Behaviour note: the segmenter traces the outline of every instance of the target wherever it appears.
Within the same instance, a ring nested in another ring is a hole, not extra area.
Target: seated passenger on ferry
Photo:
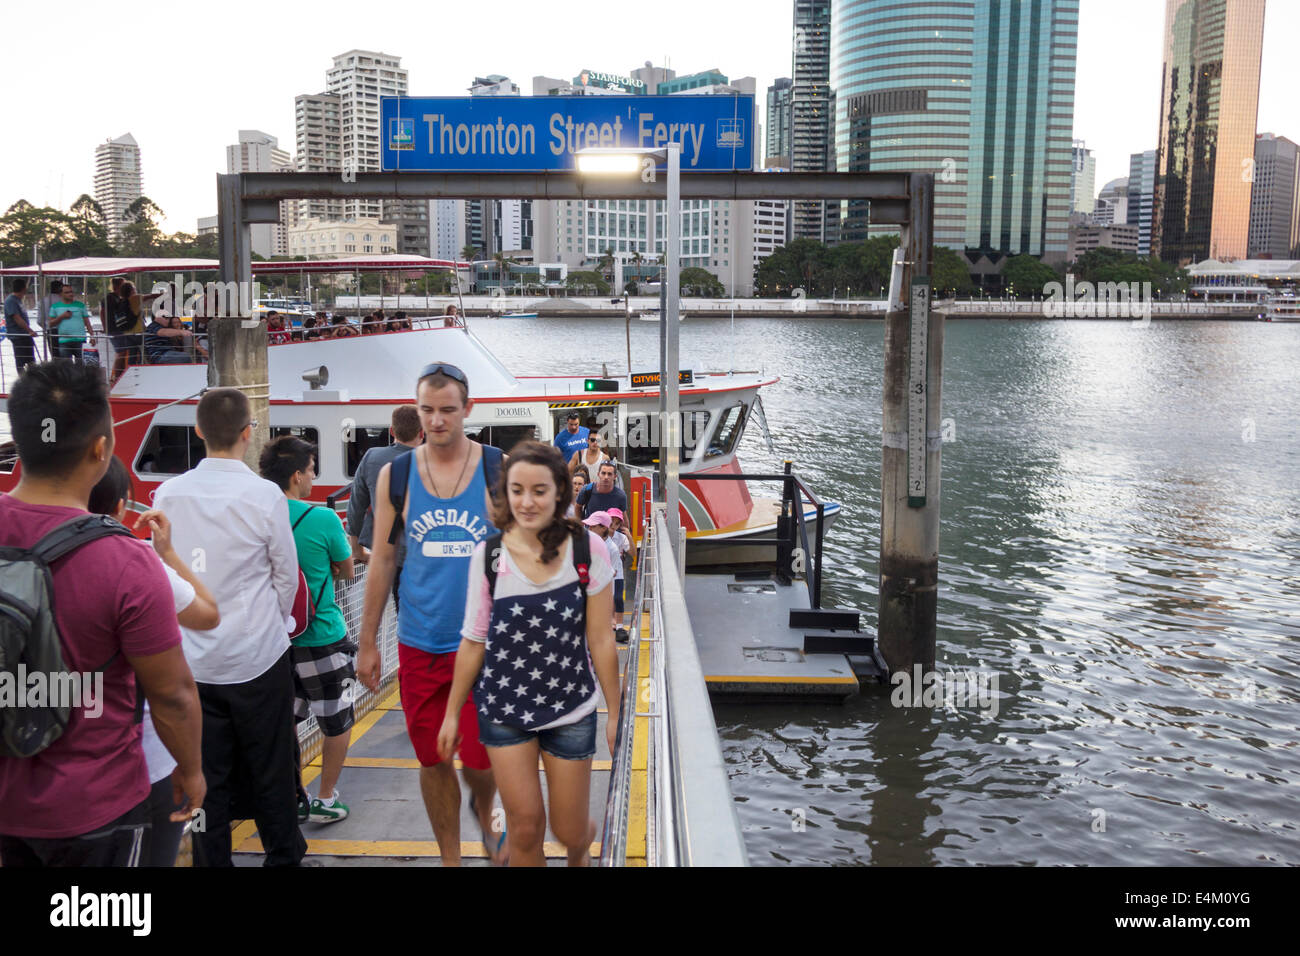
[[[288,343],[291,339],[290,333],[286,327],[284,317],[274,309],[267,313],[267,328],[268,344],[273,345]]]
[[[462,324],[458,314],[457,306],[453,304],[446,306],[444,314],[444,327],[449,328],[453,328]]]
[[[396,331],[409,330],[413,327],[405,311],[397,311],[387,325],[387,331]]]
[[[328,337],[333,338],[338,338],[356,336],[360,334],[356,328],[352,326],[342,314],[336,314],[332,317],[328,333]]]
[[[192,334],[185,329],[178,318],[165,314],[158,314],[145,330],[144,339],[144,350],[149,364],[188,364],[195,361],[190,352],[192,341]],[[200,361],[207,361],[207,352],[200,346],[195,346],[200,356]]]

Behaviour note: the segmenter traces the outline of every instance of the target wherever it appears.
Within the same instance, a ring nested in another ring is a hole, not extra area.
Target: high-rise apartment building
[[[1131,154],[1127,201],[1127,222],[1137,226],[1139,236],[1137,254],[1144,257],[1149,255],[1151,250],[1151,230],[1156,172],[1156,149]]]
[[[120,239],[122,229],[125,224],[124,214],[128,206],[142,195],[142,177],[140,148],[132,135],[128,133],[116,139],[109,139],[95,148],[94,196],[103,211],[109,241],[115,243]]]
[[[1249,170],[1254,156],[1265,0],[1166,0],[1161,107],[1151,245],[1153,254],[1173,263],[1241,259],[1247,255],[1251,194]]]
[[[341,106],[339,96],[329,93],[299,95],[295,99],[296,171],[310,173],[328,172],[337,173],[342,171],[341,130]],[[296,200],[296,211],[292,217],[292,224],[310,219],[321,221],[337,221],[343,219],[343,202],[339,200],[317,199]]]
[[[961,0],[903,8],[889,0],[841,0],[836,5],[830,75],[836,102],[834,130],[837,171],[931,171],[935,174],[934,242],[966,252],[967,260],[990,272],[1005,255],[1030,254],[1057,262],[1067,254],[1070,207],[1078,0]],[[839,203],[841,239],[862,239],[872,232],[897,232],[896,226],[871,228],[867,203]]]
[[[289,153],[279,147],[277,138],[258,130],[238,130],[238,143],[227,145],[227,173],[256,172],[281,172],[293,170],[293,160]],[[250,245],[252,252],[265,258],[288,255],[285,228],[294,222],[291,206],[296,213],[295,201],[284,200],[280,202],[281,214],[279,223],[257,223],[250,225]]]
[[[764,167],[790,168],[791,163],[791,104],[792,80],[788,78],[779,78],[767,89]]]
[[[1248,239],[1248,258],[1268,258],[1281,259],[1300,258],[1300,157],[1296,143],[1284,137],[1265,132],[1256,137]]]
[[[1084,140],[1073,140],[1071,152],[1072,159],[1071,170],[1071,212],[1075,213],[1092,214],[1095,204],[1095,181],[1096,161],[1091,151],[1087,149]]]
[[[434,258],[457,260],[461,260],[461,251],[466,243],[465,226],[467,201],[459,199],[435,199],[429,201],[430,247],[430,256]]]
[[[822,172],[828,169],[831,121],[833,106],[830,81],[832,0],[794,0],[793,45],[793,64],[791,94],[791,169],[795,172]],[[818,201],[795,201],[793,205],[791,232],[794,238],[810,238],[823,241],[833,238],[827,235],[827,205]]]
[[[1094,211],[1090,218],[1091,224],[1101,227],[1126,224],[1130,222],[1128,207],[1130,180],[1126,178],[1120,178],[1108,182],[1102,187],[1096,199]]]

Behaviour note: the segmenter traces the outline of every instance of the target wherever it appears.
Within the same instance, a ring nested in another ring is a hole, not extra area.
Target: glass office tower
[[[935,175],[935,243],[966,251],[970,260],[1027,253],[1053,260],[1063,259],[1067,251],[1078,12],[1078,0],[972,0],[909,5],[890,0],[836,0],[832,14],[831,84],[837,93],[834,132],[837,170],[932,171]],[[842,239],[862,239],[872,232],[897,231],[892,227],[871,228],[867,203],[840,203]]]
[[[1161,112],[1151,242],[1152,254],[1175,263],[1245,258],[1247,254],[1265,0],[1166,0]]]

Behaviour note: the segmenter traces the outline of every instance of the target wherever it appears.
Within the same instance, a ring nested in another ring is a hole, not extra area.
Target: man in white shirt
[[[163,484],[155,494],[154,507],[165,510],[173,523],[173,546],[213,594],[222,614],[219,626],[203,632],[182,627],[183,648],[197,684],[203,711],[203,765],[209,787],[204,830],[195,834],[197,855],[210,866],[232,866],[230,828],[233,802],[246,796],[266,854],[265,865],[299,865],[307,847],[299,828],[293,711],[294,697],[286,622],[297,590],[298,565],[286,499],[277,485],[256,475],[242,462],[255,426],[247,398],[236,388],[209,389],[197,405],[196,426],[208,454],[194,469]]]

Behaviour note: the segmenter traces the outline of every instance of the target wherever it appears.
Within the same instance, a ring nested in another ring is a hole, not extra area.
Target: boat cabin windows
[[[191,469],[206,456],[205,446],[193,426],[177,425],[153,425],[141,446],[134,464],[135,472],[142,475],[179,475]]]
[[[635,413],[627,415],[627,434],[623,437],[626,451],[625,462],[631,465],[650,466],[658,463],[662,443],[658,413]],[[684,462],[692,458],[699,442],[706,432],[709,421],[709,412],[701,410],[682,411],[682,429],[679,456],[679,460]]]
[[[194,426],[178,425],[153,425],[140,448],[134,466],[136,473],[142,475],[179,475],[191,469],[206,456],[205,447]],[[295,435],[317,446],[318,450],[315,463],[315,474],[320,474],[318,431],[314,428],[279,427],[270,429],[271,439],[290,434]]]
[[[377,447],[385,447],[393,443],[390,427],[386,425],[375,425],[371,426],[355,426],[344,430],[344,460],[346,477],[354,478],[361,459],[368,450]]]
[[[320,472],[320,454],[319,433],[315,427],[270,427],[270,438],[275,439],[289,434],[307,441],[317,449],[314,459],[314,475],[319,478]]]
[[[467,427],[466,434],[474,441],[499,448],[504,454],[509,455],[512,449],[522,441],[536,440],[536,427],[532,425],[486,425],[479,428]]]
[[[729,454],[735,449],[744,430],[747,406],[738,403],[724,411],[715,433],[704,453],[704,460]]]

